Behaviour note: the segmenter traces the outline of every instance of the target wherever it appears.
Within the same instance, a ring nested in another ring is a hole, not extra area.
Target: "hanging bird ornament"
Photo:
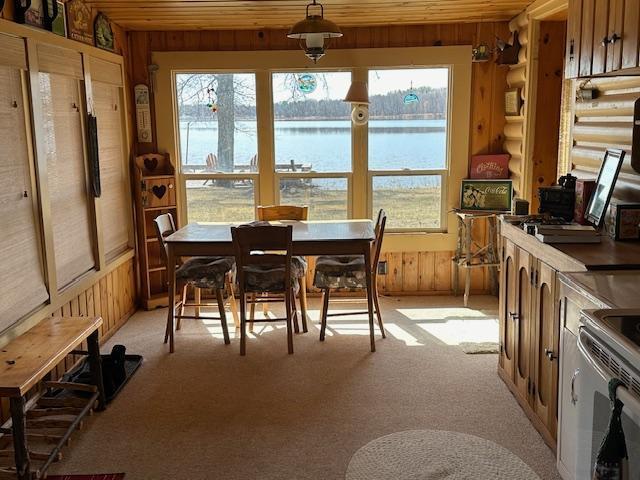
[[[208,100],[207,107],[212,113],[216,113],[218,110],[218,105],[214,98],[215,92],[216,91],[212,88],[208,88],[207,90]]]
[[[317,85],[317,81],[314,75],[306,73],[297,77],[297,87],[300,92],[304,94],[308,94],[313,93],[316,89]]]
[[[411,82],[410,92],[405,95],[403,99],[403,103],[406,105],[410,105],[410,104],[419,102],[419,99],[418,95],[414,92],[413,87],[413,83]]]

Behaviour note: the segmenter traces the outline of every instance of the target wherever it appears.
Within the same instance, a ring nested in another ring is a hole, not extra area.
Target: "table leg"
[[[369,245],[367,244],[364,252],[365,268],[366,277],[367,295],[368,310],[370,331],[371,352],[375,352],[376,350],[375,344],[374,327],[373,287],[371,265],[371,250]]]
[[[472,220],[465,220],[465,256],[466,260],[465,277],[465,283],[464,304],[465,308],[467,305],[470,292],[471,280],[471,270],[470,266],[472,261]]]
[[[167,255],[168,259],[167,271],[169,288],[168,296],[169,304],[169,312],[167,320],[168,322],[167,328],[169,335],[170,353],[174,353],[174,334],[175,312],[175,269],[176,261],[171,243],[168,243]]]
[[[102,412],[106,407],[106,397],[103,379],[102,366],[100,354],[99,343],[98,330],[96,330],[87,338],[88,358],[93,384],[97,387],[99,396],[98,397],[98,405],[97,410]]]
[[[12,397],[10,400],[10,407],[12,419],[12,431],[15,462],[17,476],[18,480],[31,480],[30,461],[26,437],[25,399],[22,397]]]
[[[453,281],[453,290],[454,296],[458,295],[459,276],[459,272],[460,268],[459,262],[462,257],[462,245],[463,227],[463,223],[461,219],[457,216],[457,233],[456,248],[455,255],[453,261],[454,274]]]

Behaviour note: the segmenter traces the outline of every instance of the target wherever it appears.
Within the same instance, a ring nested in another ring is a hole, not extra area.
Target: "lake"
[[[446,167],[446,120],[371,120],[368,125],[369,131],[369,168],[390,170],[399,169],[419,169],[442,168]],[[341,120],[314,121],[275,121],[274,130],[276,163],[301,163],[310,166],[314,172],[342,172],[351,170],[351,121]],[[206,164],[206,156],[210,153],[217,153],[217,122],[180,122],[181,146],[183,165],[201,166]],[[252,121],[237,121],[236,125],[234,155],[235,165],[248,165],[251,159],[257,152],[256,122]]]

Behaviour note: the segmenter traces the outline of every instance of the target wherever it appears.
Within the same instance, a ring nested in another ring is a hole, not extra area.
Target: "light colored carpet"
[[[496,300],[490,297],[472,297],[469,308],[463,308],[461,298],[437,297],[393,297],[380,299],[388,334],[386,341],[377,336],[378,352],[370,352],[366,316],[330,318],[326,342],[318,342],[318,325],[311,323],[309,333],[294,336],[295,355],[287,355],[285,328],[256,324],[256,336],[249,338],[246,357],[239,357],[239,342],[234,337],[230,346],[224,346],[218,321],[183,321],[183,329],[176,334],[176,352],[171,356],[162,341],[166,311],[138,312],[103,348],[107,352],[115,342],[125,344],[128,352],[145,355],[142,367],[108,409],[87,419],[85,429],[72,437],[71,446],[63,450],[64,459],[53,466],[51,473],[75,473],[125,471],[127,480],[292,479],[343,480],[351,457],[364,445],[381,436],[412,429],[450,430],[478,436],[502,445],[526,462],[542,479],[559,479],[553,456],[496,373],[496,355],[465,355],[457,344],[466,341],[496,341]],[[363,303],[332,303],[331,309],[362,309]],[[319,301],[312,299],[310,316],[317,320]]]
[[[469,354],[499,354],[499,346],[498,342],[461,342],[459,345],[462,349],[464,353]]]
[[[506,449],[493,442],[472,435],[455,432],[428,430],[412,430],[388,435],[375,440],[362,447],[353,457],[347,468],[346,480],[473,480],[482,479],[505,480],[540,480],[538,476],[521,460]]]

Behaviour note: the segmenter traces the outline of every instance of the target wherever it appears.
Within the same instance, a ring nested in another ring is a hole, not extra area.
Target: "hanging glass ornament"
[[[207,108],[211,110],[212,113],[216,113],[218,110],[218,105],[214,98],[215,90],[212,88],[208,88],[207,91],[208,99]]]
[[[314,75],[306,73],[297,77],[297,87],[300,92],[304,94],[309,94],[315,91],[317,87],[317,81]]]
[[[404,104],[407,105],[419,102],[419,98],[417,94],[413,91],[413,83],[411,82],[410,92],[404,96],[403,101]]]

